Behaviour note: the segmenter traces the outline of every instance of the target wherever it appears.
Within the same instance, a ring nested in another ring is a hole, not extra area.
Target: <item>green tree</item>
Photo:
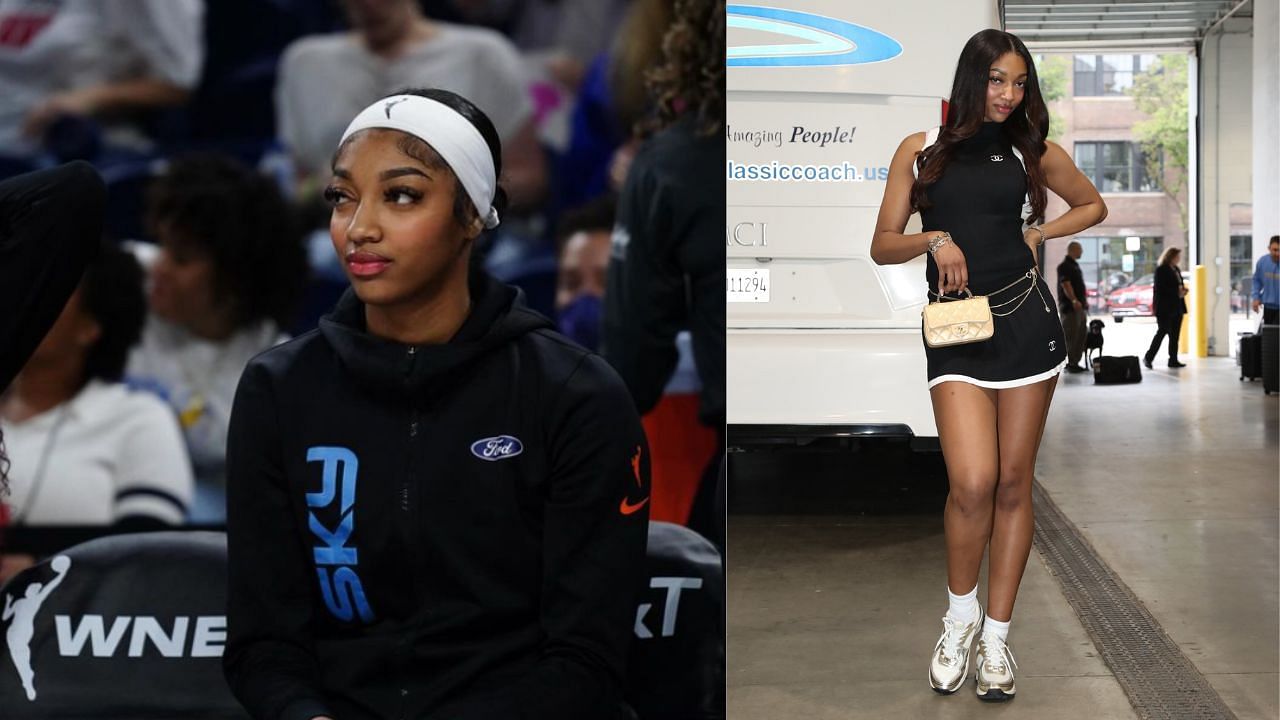
[[[1136,107],[1148,117],[1134,126],[1135,134],[1145,155],[1149,177],[1159,179],[1164,190],[1179,206],[1181,227],[1185,230],[1187,222],[1186,209],[1180,196],[1187,183],[1188,137],[1188,57],[1183,54],[1160,55],[1146,72],[1136,75],[1133,84],[1126,92],[1135,100]]]
[[[1050,122],[1049,140],[1060,142],[1064,127],[1064,120],[1050,104],[1065,97],[1066,89],[1066,81],[1070,60],[1069,56],[1057,55],[1042,56],[1036,58],[1036,68],[1041,94],[1046,104],[1049,108]]]

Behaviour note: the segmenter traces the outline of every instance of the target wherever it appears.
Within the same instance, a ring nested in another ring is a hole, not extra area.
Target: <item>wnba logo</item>
[[[60,555],[53,558],[49,566],[57,575],[48,584],[34,583],[27,585],[23,596],[15,600],[11,594],[5,593],[4,607],[0,618],[10,622],[5,638],[11,660],[18,673],[28,701],[35,701],[37,696],[34,684],[35,674],[32,666],[30,644],[34,636],[35,618],[42,604],[64,579],[71,565],[70,557]]]

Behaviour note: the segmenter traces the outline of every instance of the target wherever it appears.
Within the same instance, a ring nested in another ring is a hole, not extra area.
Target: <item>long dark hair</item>
[[[687,113],[695,118],[697,135],[710,136],[722,131],[725,115],[725,51],[726,6],[724,0],[676,0],[675,19],[663,39],[663,61],[648,73],[647,82],[655,100],[656,116],[639,125],[637,135],[646,137],[671,125]]]
[[[1040,91],[1034,62],[1024,43],[1015,34],[989,28],[972,36],[961,51],[953,82],[948,116],[936,142],[918,155],[916,161],[919,172],[910,194],[913,210],[928,208],[927,188],[942,176],[958,144],[977,133],[986,118],[986,90],[991,64],[1007,52],[1017,53],[1026,64],[1028,73],[1022,102],[1003,123],[1003,129],[1011,142],[1022,154],[1026,171],[1031,210],[1028,224],[1043,219],[1047,198],[1045,175],[1040,161],[1046,149],[1045,140],[1049,131],[1049,114]]]
[[[133,254],[112,243],[104,242],[95,260],[87,267],[80,285],[82,308],[100,327],[100,335],[86,354],[83,383],[95,378],[109,382],[118,382],[122,379],[131,348],[140,340],[147,315],[144,271]]]
[[[609,52],[608,81],[618,126],[629,134],[645,117],[653,104],[646,77],[646,69],[652,65],[655,57],[661,57],[663,40],[674,19],[674,0],[634,0],[628,9]]]

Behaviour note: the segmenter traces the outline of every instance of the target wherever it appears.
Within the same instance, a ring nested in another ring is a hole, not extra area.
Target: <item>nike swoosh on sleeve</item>
[[[624,515],[629,515],[633,514],[645,506],[649,502],[649,497],[645,497],[642,501],[634,504],[629,503],[627,498],[623,498],[620,504],[620,512]]]

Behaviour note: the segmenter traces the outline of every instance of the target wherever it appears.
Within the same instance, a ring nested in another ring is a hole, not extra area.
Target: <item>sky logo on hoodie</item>
[[[307,462],[322,462],[321,491],[305,494],[308,508],[337,510],[338,522],[331,528],[319,518],[314,510],[308,513],[308,525],[318,544],[312,549],[323,600],[333,617],[346,622],[352,621],[357,613],[365,624],[371,623],[375,620],[356,569],[358,565],[358,549],[348,545],[354,526],[354,506],[359,460],[350,449],[341,447],[317,446],[307,449]],[[326,516],[332,517],[334,513],[329,511]]]
[[[471,446],[471,451],[474,456],[484,461],[496,461],[513,457],[520,455],[524,449],[520,440],[512,436],[501,435],[495,437],[485,438],[475,441]]]

